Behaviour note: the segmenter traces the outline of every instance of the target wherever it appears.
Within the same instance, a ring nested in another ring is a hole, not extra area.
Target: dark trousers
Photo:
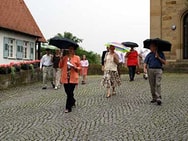
[[[75,101],[76,101],[74,98],[74,91],[76,84],[68,83],[69,84],[64,84],[64,89],[67,95],[66,105],[66,109],[70,111],[72,110],[72,106],[75,105]]]
[[[120,71],[122,64],[123,63],[119,63],[117,66],[117,70],[120,77],[121,74]]]
[[[135,76],[136,70],[136,66],[128,66],[129,71],[129,75],[130,81],[133,81]]]

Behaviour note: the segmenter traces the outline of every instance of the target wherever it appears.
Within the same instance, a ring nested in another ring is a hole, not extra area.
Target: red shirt
[[[127,66],[137,66],[138,64],[138,54],[136,50],[132,51],[131,51],[127,53]]]

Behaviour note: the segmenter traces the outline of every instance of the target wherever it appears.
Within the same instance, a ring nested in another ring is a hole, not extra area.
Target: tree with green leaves
[[[71,39],[72,40],[77,43],[80,43],[84,40],[79,38],[78,38],[71,33],[69,32],[64,32],[63,36],[61,33],[58,33],[56,36],[63,38]]]

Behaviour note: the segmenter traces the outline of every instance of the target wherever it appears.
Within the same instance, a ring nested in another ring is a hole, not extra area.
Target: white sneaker
[[[53,89],[57,90],[59,88],[56,87]]]

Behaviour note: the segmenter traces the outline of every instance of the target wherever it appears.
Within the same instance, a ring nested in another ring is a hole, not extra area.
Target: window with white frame
[[[35,46],[34,42],[25,41],[21,40],[17,40],[12,38],[4,37],[3,50],[3,56],[4,58],[8,58],[25,59],[29,59],[33,60],[34,58],[34,44]]]
[[[6,38],[5,36],[4,41],[3,56],[5,58],[13,58],[14,57],[14,53],[15,39],[10,38]]]

